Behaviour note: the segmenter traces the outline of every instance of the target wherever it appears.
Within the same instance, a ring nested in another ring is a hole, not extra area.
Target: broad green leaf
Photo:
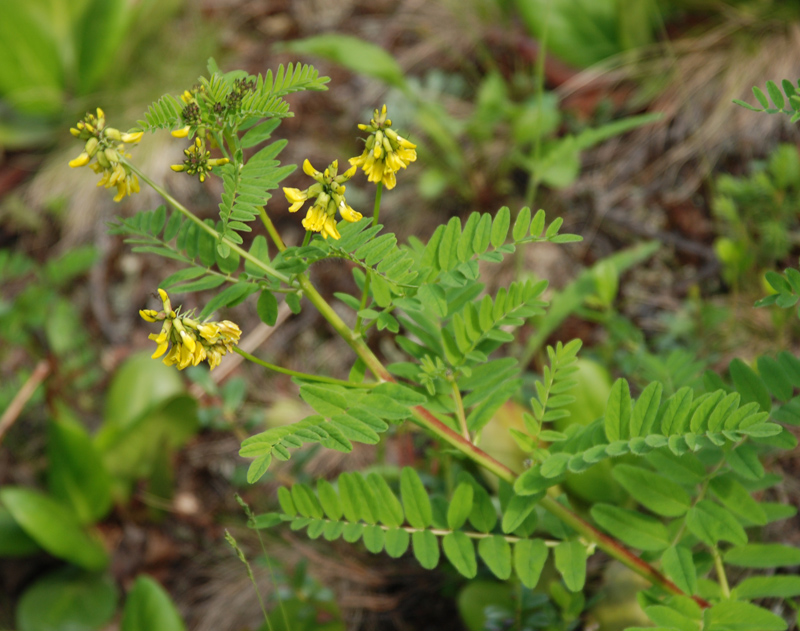
[[[472,510],[469,516],[469,521],[475,529],[481,532],[487,533],[494,529],[497,522],[497,511],[488,492],[481,486],[473,481],[473,503]]]
[[[530,589],[534,589],[539,581],[540,576],[548,555],[548,549],[544,541],[540,539],[524,539],[514,544],[514,565],[516,573],[523,585]]]
[[[494,535],[480,540],[478,544],[478,552],[480,556],[496,577],[501,580],[506,580],[511,576],[512,564],[511,547],[504,537],[499,535]]]
[[[108,565],[108,555],[96,532],[85,530],[76,514],[63,504],[37,491],[30,489],[8,486],[0,490],[0,500],[15,520],[32,539],[44,549],[53,555],[88,570],[102,570]]]
[[[657,514],[669,517],[677,517],[684,514],[691,506],[691,498],[682,486],[654,472],[636,466],[621,464],[612,469],[612,476],[641,504]]]
[[[564,580],[566,587],[572,592],[577,592],[582,590],[584,586],[586,577],[586,568],[587,554],[585,546],[579,541],[573,540],[560,542],[554,549],[554,557],[556,569],[560,572]]]
[[[292,494],[288,488],[282,486],[278,488],[277,494],[279,503],[282,511],[289,516],[294,517],[297,515],[297,509],[292,498]],[[353,521],[357,520],[357,517],[353,517]]]
[[[93,442],[85,428],[65,409],[59,408],[56,418],[52,419],[48,426],[48,485],[55,498],[70,506],[83,524],[95,523],[105,516],[111,506],[111,478]]]
[[[559,483],[560,478],[547,478],[542,475],[541,470],[541,464],[537,463],[522,473],[516,480],[514,484],[514,492],[521,496],[528,496],[537,494]]]
[[[783,619],[767,610],[749,603],[731,600],[724,600],[710,608],[705,610],[703,631],[751,631],[756,628],[760,631],[784,631],[788,626]]]
[[[33,554],[41,549],[32,538],[26,534],[24,530],[17,523],[7,509],[0,504],[0,558],[7,557],[17,557],[28,556]]]
[[[675,583],[681,590],[690,595],[695,594],[697,590],[697,571],[694,562],[692,552],[688,548],[681,546],[671,546],[665,550],[661,558],[663,570]]]
[[[605,433],[609,443],[622,439],[630,438],[631,409],[631,401],[629,385],[627,381],[620,378],[613,385],[609,397],[605,412],[604,421]]]
[[[794,598],[800,595],[800,576],[778,575],[780,576],[762,576],[748,577],[736,586],[735,591],[736,597],[747,600],[765,598]]]
[[[771,80],[766,81],[766,87],[770,97],[772,100],[776,108],[780,109],[784,109],[785,101],[783,95],[779,87]]]
[[[349,406],[347,399],[338,388],[329,387],[318,385],[303,385],[300,389],[300,397],[321,415],[330,417],[344,412]]]
[[[432,526],[432,511],[430,501],[427,493],[417,473],[411,467],[404,467],[401,473],[401,498],[406,518],[408,522],[412,527],[422,529]]]
[[[644,457],[659,474],[681,484],[692,485],[703,483],[706,473],[705,466],[692,454],[686,454],[681,457],[676,456],[666,449],[657,449],[648,454]]]
[[[767,356],[763,356],[758,358],[757,362],[759,373],[768,388],[776,398],[784,402],[788,401],[792,398],[793,390],[792,382],[779,361]]]
[[[153,579],[145,575],[140,575],[136,580],[133,587],[129,593],[122,614],[121,631],[184,631],[185,627],[175,606],[166,591]]]
[[[670,436],[678,433],[690,411],[693,398],[692,388],[684,387],[679,390],[667,400],[663,415],[661,421],[660,433],[664,435]]]
[[[449,533],[443,538],[442,544],[445,555],[459,573],[467,578],[474,578],[477,573],[477,563],[473,544],[466,534],[460,531]]]
[[[736,545],[743,545],[747,543],[747,535],[739,523],[727,510],[711,501],[707,500],[701,500],[687,512],[686,525],[689,531],[708,545],[714,546],[721,540],[728,541]]]
[[[531,221],[531,212],[530,208],[526,206],[519,210],[516,218],[512,232],[513,241],[519,241],[527,236]]]
[[[665,526],[658,520],[640,513],[608,504],[595,504],[591,510],[592,518],[605,530],[628,545],[643,550],[659,551],[667,548],[671,542],[669,534]]]
[[[752,568],[767,568],[800,565],[800,548],[798,547],[774,543],[764,544],[752,543],[746,545],[732,548],[727,551],[724,556],[726,563],[737,566]]]
[[[16,613],[17,627],[19,631],[55,631],[63,629],[73,631],[91,631],[102,628],[109,623],[115,612],[119,595],[115,582],[109,575],[85,572],[73,567],[65,567],[44,576],[27,589],[19,600]]]
[[[433,569],[438,565],[439,557],[439,549],[436,536],[431,532],[427,530],[417,531],[412,533],[412,542],[414,555],[422,567],[426,569]]]

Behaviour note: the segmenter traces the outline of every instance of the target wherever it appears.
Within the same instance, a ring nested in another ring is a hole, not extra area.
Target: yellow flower
[[[94,172],[103,175],[97,185],[107,188],[116,187],[117,191],[113,201],[118,201],[140,190],[137,177],[122,159],[131,157],[125,151],[125,143],[132,144],[138,143],[144,135],[142,131],[121,133],[118,129],[106,126],[105,115],[101,108],[97,108],[97,115],[87,114],[83,121],[79,121],[69,132],[74,136],[85,141],[84,150],[79,156],[69,162],[69,166],[74,168],[88,165]]]
[[[204,182],[208,173],[210,173],[213,167],[223,165],[229,162],[228,158],[210,159],[210,151],[206,150],[205,142],[200,137],[196,137],[194,142],[189,148],[184,150],[186,159],[182,165],[171,165],[171,169],[176,172],[185,172],[190,175],[198,175],[200,182]]]
[[[188,135],[190,130],[190,126],[184,126],[186,127],[171,131],[171,135],[176,138],[186,138]]]
[[[355,173],[357,169],[355,165],[339,176],[338,172],[338,161],[334,161],[322,172],[315,169],[307,158],[303,164],[303,171],[317,182],[304,190],[285,187],[283,191],[286,198],[291,204],[288,211],[296,212],[309,200],[315,200],[302,222],[303,227],[308,231],[319,232],[326,240],[329,236],[335,239],[342,238],[337,228],[335,217],[337,210],[345,221],[354,222],[361,220],[362,215],[348,205],[344,196],[346,188],[345,184]]]
[[[404,169],[412,162],[416,160],[416,145],[396,133],[391,127],[391,120],[387,118],[387,110],[385,104],[381,110],[374,110],[373,117],[369,124],[358,124],[359,129],[371,133],[366,141],[364,150],[361,155],[349,159],[350,164],[356,167],[361,167],[370,182],[376,183],[381,182],[390,190],[396,186],[396,174],[400,169]]]
[[[141,317],[148,322],[162,322],[162,330],[157,334],[150,334],[148,338],[156,342],[157,348],[151,357],[156,358],[163,356],[163,364],[177,366],[181,371],[190,365],[196,366],[203,361],[208,361],[211,370],[220,363],[222,356],[230,352],[240,339],[241,331],[238,325],[228,320],[220,322],[198,322],[192,318],[180,313],[180,308],[173,310],[168,294],[162,289],[158,290],[164,307],[160,312],[152,309],[140,310]]]

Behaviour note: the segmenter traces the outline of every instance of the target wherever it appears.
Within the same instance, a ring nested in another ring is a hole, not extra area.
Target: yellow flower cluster
[[[104,112],[97,107],[97,116],[89,113],[70,130],[72,135],[85,141],[84,150],[79,156],[69,162],[69,166],[74,168],[89,165],[94,172],[103,175],[97,185],[107,188],[116,187],[117,191],[114,201],[119,202],[127,195],[139,192],[140,188],[138,179],[127,164],[123,163],[122,159],[131,157],[125,151],[125,143],[134,144],[141,140],[143,132],[122,133],[118,129],[107,127]]]
[[[168,366],[175,365],[181,370],[191,365],[196,366],[203,361],[207,361],[211,369],[219,365],[222,357],[233,349],[238,342],[242,332],[235,323],[225,320],[218,322],[199,322],[189,317],[181,315],[172,309],[171,302],[165,290],[159,288],[158,291],[163,303],[163,311],[140,310],[141,317],[148,322],[162,322],[162,328],[159,334],[150,334],[148,338],[156,342],[157,348],[151,357],[156,358],[166,355],[162,361]]]
[[[396,133],[391,127],[392,122],[387,117],[387,109],[385,104],[381,110],[375,109],[370,124],[358,124],[359,129],[369,132],[364,151],[360,156],[350,158],[349,163],[356,167],[361,167],[370,182],[382,182],[389,190],[396,186],[396,173],[416,160],[416,145]]]
[[[206,148],[204,141],[199,136],[189,148],[184,150],[186,159],[182,165],[171,165],[171,169],[176,172],[185,172],[190,175],[198,175],[200,182],[204,182],[208,172],[209,174],[214,166],[219,166],[229,163],[228,158],[210,159],[210,153]],[[172,136],[176,136],[175,131]]]
[[[338,161],[334,161],[324,172],[318,172],[306,158],[303,164],[303,169],[306,174],[316,180],[316,184],[304,190],[293,188],[283,188],[286,199],[292,204],[288,211],[297,212],[309,198],[316,200],[309,210],[301,225],[307,230],[321,233],[326,240],[329,236],[336,240],[340,238],[335,217],[337,210],[343,219],[349,222],[358,222],[363,216],[349,206],[344,198],[345,184],[356,172],[356,166],[352,167],[342,174],[338,175]]]

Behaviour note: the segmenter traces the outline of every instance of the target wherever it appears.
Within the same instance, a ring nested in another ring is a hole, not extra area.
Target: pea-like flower
[[[396,186],[396,174],[400,169],[404,169],[417,158],[415,145],[391,129],[391,120],[387,118],[387,109],[385,104],[381,110],[375,109],[370,124],[358,124],[359,129],[369,132],[362,154],[349,159],[350,164],[361,168],[368,177],[369,182],[382,182],[389,190]]]
[[[149,334],[149,338],[158,344],[152,358],[164,357],[162,361],[167,365],[175,365],[181,370],[191,365],[196,366],[203,361],[207,361],[212,370],[220,363],[222,356],[230,352],[240,339],[241,331],[236,324],[228,320],[217,322],[206,321],[200,322],[173,309],[169,298],[165,290],[158,289],[164,308],[160,311],[149,309],[139,311],[141,317],[148,322],[162,322],[162,330],[158,333]]]
[[[127,164],[123,163],[123,158],[131,158],[130,154],[125,153],[125,144],[134,144],[139,142],[143,135],[142,131],[124,133],[115,128],[107,127],[103,109],[97,108],[97,116],[88,112],[83,121],[79,121],[70,131],[73,136],[85,141],[84,150],[79,156],[69,162],[69,166],[73,168],[88,166],[97,174],[103,174],[97,185],[107,188],[116,187],[117,191],[113,201],[119,202],[127,195],[139,192],[140,188],[138,179]]]
[[[315,200],[302,222],[303,227],[307,230],[321,233],[326,240],[329,236],[335,239],[340,239],[335,216],[338,210],[341,217],[348,222],[356,222],[363,218],[361,214],[348,205],[344,196],[345,190],[345,183],[355,174],[357,167],[353,166],[342,174],[338,176],[338,161],[334,161],[324,172],[317,171],[306,158],[303,164],[303,171],[317,182],[305,190],[294,188],[283,188],[286,198],[291,204],[288,211],[296,212],[309,200]]]
[[[219,166],[229,163],[228,158],[211,159],[210,151],[206,150],[205,142],[198,136],[189,148],[184,150],[186,158],[182,164],[178,165],[171,165],[172,170],[178,172],[185,172],[190,175],[197,175],[201,183],[204,182],[208,173],[210,173],[214,166]]]

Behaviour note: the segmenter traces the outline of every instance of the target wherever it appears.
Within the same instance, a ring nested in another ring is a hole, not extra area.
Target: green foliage
[[[771,114],[779,113],[791,115],[790,122],[794,123],[800,120],[800,94],[797,87],[789,80],[783,79],[780,88],[772,79],[766,82],[767,95],[761,88],[755,86],[751,89],[761,107],[756,107],[738,99],[734,99],[733,102],[749,110],[757,112],[765,112]],[[771,98],[773,106],[769,106]]]
[[[794,145],[783,144],[776,149],[765,163],[755,163],[751,165],[751,174],[745,178],[722,175],[717,179],[712,208],[720,235],[715,242],[715,251],[723,264],[725,279],[733,285],[748,279],[752,281],[752,272],[770,268],[784,260],[790,254],[798,229],[796,208],[800,202],[800,157]]]
[[[356,472],[341,474],[333,486],[324,480],[318,480],[317,491],[302,483],[280,489],[281,512],[258,515],[252,525],[257,528],[270,528],[286,522],[293,530],[305,529],[312,540],[321,537],[329,541],[343,538],[352,544],[361,539],[369,552],[378,553],[384,550],[392,557],[399,557],[410,548],[421,566],[432,570],[445,557],[459,573],[468,578],[476,577],[479,557],[491,573],[501,580],[509,579],[513,571],[526,586],[535,588],[548,556],[549,545],[539,538],[528,538],[521,522],[507,531],[507,520],[499,517],[487,491],[469,476],[465,475],[449,500],[428,494],[418,474],[408,466],[400,472],[399,497],[382,477],[372,472],[368,477]],[[556,564],[571,591],[580,591],[585,578],[586,547],[575,539],[554,545]],[[535,508],[536,498],[523,499],[528,514]],[[504,510],[517,511],[520,503],[511,501]],[[444,513],[432,510],[432,505],[440,506],[446,501]]]

